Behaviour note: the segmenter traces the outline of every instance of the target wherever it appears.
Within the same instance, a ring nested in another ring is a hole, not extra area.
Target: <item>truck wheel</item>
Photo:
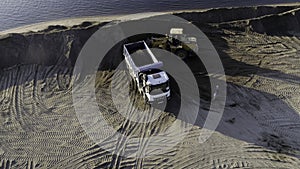
[[[131,83],[132,87],[131,85],[133,91],[137,90],[136,89],[136,82],[132,77],[131,79]]]
[[[149,104],[149,101],[145,93],[143,93],[143,98],[146,104]]]
[[[177,52],[176,50],[176,55],[182,59],[184,59],[188,56],[188,52],[184,50],[178,50]]]

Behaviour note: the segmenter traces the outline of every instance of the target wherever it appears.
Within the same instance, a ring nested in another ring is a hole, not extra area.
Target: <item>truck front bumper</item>
[[[156,95],[153,95],[147,94],[148,99],[150,104],[155,103],[159,103],[159,104],[164,102],[168,100],[170,97],[170,91],[168,91],[168,92]]]

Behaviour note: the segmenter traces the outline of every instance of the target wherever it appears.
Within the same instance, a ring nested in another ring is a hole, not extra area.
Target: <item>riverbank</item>
[[[39,23],[27,25],[10,29],[2,31],[0,31],[0,35],[4,35],[10,33],[23,33],[32,31],[33,32],[40,31],[44,29],[47,29],[48,26],[55,25],[59,25],[69,27],[71,27],[75,25],[79,25],[83,22],[92,22],[96,23],[107,22],[120,19],[121,18],[125,16],[133,18],[139,16],[137,15],[141,15],[139,17],[143,16],[148,16],[160,14],[174,14],[186,12],[190,13],[191,12],[203,12],[211,10],[225,9],[229,9],[240,8],[242,7],[229,7],[227,8],[211,8],[203,9],[183,10],[159,12],[149,13],[143,13],[130,15],[120,15],[100,16],[81,17],[73,18],[69,18]],[[300,6],[300,3],[280,3],[282,4],[278,4],[262,5],[265,6],[277,7],[280,6]],[[253,8],[250,6],[248,7],[243,7],[244,8]],[[255,7],[257,6],[252,6]]]

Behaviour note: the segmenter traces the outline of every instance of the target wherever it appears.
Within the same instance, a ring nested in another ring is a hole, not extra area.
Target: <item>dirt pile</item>
[[[251,30],[252,30],[259,33],[265,33],[269,35],[286,35],[291,36],[296,35],[300,35],[300,8],[296,8],[298,9],[291,10],[277,15],[271,15],[267,16],[257,19],[250,20],[249,25]]]
[[[1,36],[0,43],[0,54],[1,58],[0,69],[7,68],[17,65],[36,64],[47,66],[56,65],[73,65],[82,47],[87,40],[101,25],[94,25],[90,23],[85,22],[80,25],[72,26],[74,27],[69,28],[62,26],[49,26],[48,29],[35,33],[31,32],[22,34],[10,34]]]
[[[176,14],[194,23],[203,24],[211,23],[209,24],[217,23],[224,27],[235,27],[236,29],[247,30],[264,34],[273,35],[286,35],[288,36],[299,35],[300,31],[300,13],[299,15],[300,6],[281,6],[276,7],[266,6],[260,7],[253,7],[237,8],[215,9],[209,10],[205,12],[191,12]]]

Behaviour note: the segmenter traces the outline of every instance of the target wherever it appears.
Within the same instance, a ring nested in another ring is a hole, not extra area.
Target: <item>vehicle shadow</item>
[[[227,94],[224,112],[216,130],[218,132],[230,137],[272,150],[281,153],[294,156],[299,158],[300,144],[296,141],[300,139],[300,127],[294,127],[300,125],[300,114],[295,110],[286,102],[277,96],[273,94],[264,91],[258,90],[230,82],[227,82]],[[294,84],[299,84],[300,80],[300,77],[283,73],[279,71],[267,69],[252,65],[232,59],[225,51],[229,49],[227,42],[223,38],[212,33],[210,32],[205,32],[215,47],[219,54],[225,70],[226,75],[238,78],[241,77],[246,77],[251,78],[255,75],[261,76],[270,79],[278,80]],[[211,97],[209,88],[210,84],[207,76],[197,77],[200,94],[207,96],[200,99],[200,110],[196,122],[193,124],[203,128],[209,111]],[[181,117],[181,120],[191,123],[188,113],[185,117]],[[191,69],[198,69],[195,63]],[[178,98],[172,98],[178,101]]]

